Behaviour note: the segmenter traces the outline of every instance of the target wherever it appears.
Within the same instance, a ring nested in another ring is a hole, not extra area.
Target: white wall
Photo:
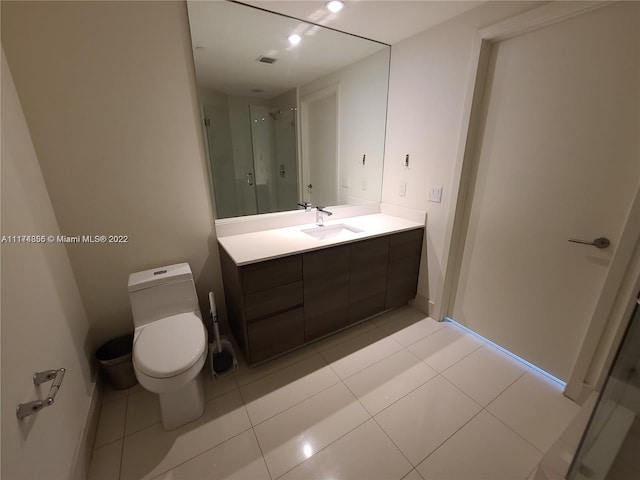
[[[427,211],[426,252],[423,256],[418,292],[424,303],[428,300],[430,314],[439,309],[444,274],[443,263],[446,259],[445,243],[445,230],[450,210],[452,184],[463,112],[473,39],[478,29],[516,15],[537,6],[541,2],[489,2],[460,16],[392,46],[389,94],[382,197],[382,202]],[[442,203],[427,202],[427,188],[433,186],[443,186]],[[406,197],[399,196],[400,182],[406,182]],[[406,169],[402,164],[406,154],[410,155],[410,166]]]
[[[339,85],[339,133],[340,195],[341,203],[356,204],[379,202],[382,185],[380,172],[382,168],[385,137],[385,124],[382,120],[385,116],[387,101],[388,77],[380,73],[387,71],[389,63],[389,51],[384,49],[339,71],[300,87],[299,94],[301,98],[332,85]],[[366,157],[365,166],[361,164],[363,153]]]
[[[66,235],[129,235],[128,244],[68,245],[68,253],[96,343],[133,329],[126,284],[130,272],[185,261],[192,266],[203,311],[206,307],[207,291],[213,289],[217,298],[223,298],[217,243],[213,234],[213,222],[208,175],[200,121],[186,8],[184,2],[2,2],[2,41],[60,228]]]
[[[2,478],[8,480],[45,478],[54,480],[72,478],[78,456],[77,478],[84,478],[83,429],[89,413],[94,388],[89,363],[92,353],[88,339],[89,325],[64,244],[46,243],[34,244],[2,243],[2,296],[1,367],[2,389],[1,400]],[[58,235],[60,231],[8,66],[3,51],[1,72],[2,95],[1,143],[2,147],[2,235]],[[35,388],[32,378],[34,372],[62,367],[67,369],[62,386],[53,405],[21,421],[16,420],[15,409],[18,404],[44,398],[49,390],[51,382]]]

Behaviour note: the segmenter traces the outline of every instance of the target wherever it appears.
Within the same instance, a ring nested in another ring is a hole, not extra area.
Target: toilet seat
[[[200,317],[191,312],[170,316],[145,325],[137,336],[133,349],[133,358],[134,364],[141,372],[150,377],[157,378],[168,378],[176,376],[188,370],[202,357],[206,347],[206,332]]]

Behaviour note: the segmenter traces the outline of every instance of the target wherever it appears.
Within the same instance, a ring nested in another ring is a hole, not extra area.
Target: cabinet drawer
[[[261,262],[241,267],[242,286],[245,294],[252,293],[295,282],[302,280],[302,257],[298,255],[297,255]]]
[[[244,299],[245,307],[246,321],[250,322],[260,318],[284,311],[298,306],[302,306],[303,300],[303,285],[302,280],[296,282],[245,295]]]
[[[389,260],[390,263],[399,258],[420,256],[422,250],[423,230],[422,228],[390,235]]]
[[[302,307],[297,309],[290,311],[252,323],[248,325],[248,335],[250,354],[250,365],[270,358],[291,349],[301,346],[304,342],[304,320]]]

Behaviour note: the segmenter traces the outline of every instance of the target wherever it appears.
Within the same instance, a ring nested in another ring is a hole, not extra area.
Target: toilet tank
[[[133,273],[129,276],[128,289],[133,315],[134,327],[138,327],[169,316],[193,311],[197,316],[201,317],[192,273],[187,263],[181,263],[152,269],[140,272]]]

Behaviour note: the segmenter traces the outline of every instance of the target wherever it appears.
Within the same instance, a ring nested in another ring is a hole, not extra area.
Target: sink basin
[[[347,239],[353,237],[354,234],[361,233],[363,230],[344,224],[332,224],[334,225],[320,226],[301,230],[302,232],[316,239],[320,240],[342,238]]]

